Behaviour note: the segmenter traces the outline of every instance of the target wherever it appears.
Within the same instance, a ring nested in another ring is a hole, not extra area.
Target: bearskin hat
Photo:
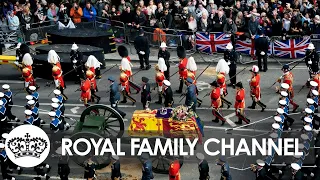
[[[128,51],[126,47],[122,45],[120,46],[119,46],[117,50],[120,56],[123,57],[127,57],[128,55]]]
[[[30,51],[29,47],[25,44],[21,44],[20,48],[20,52],[23,54],[30,53]]]
[[[185,48],[182,46],[178,46],[177,49],[177,56],[181,59],[185,58],[186,56]]]

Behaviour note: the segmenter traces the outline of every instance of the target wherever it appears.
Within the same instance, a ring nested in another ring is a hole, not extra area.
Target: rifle
[[[25,90],[25,88],[21,89],[13,95],[15,96],[20,93],[23,93],[21,92]]]
[[[249,67],[251,65],[247,66],[233,76],[231,77],[227,80],[225,81],[227,82],[231,80],[231,79],[235,77]]]
[[[304,84],[300,89],[298,92],[299,94],[302,90],[303,89],[304,89],[306,85]]]
[[[280,79],[283,77],[281,75],[269,88],[269,89],[273,87],[279,80]]]
[[[111,67],[104,71],[101,75],[102,75],[114,68],[114,67],[118,65],[116,63],[115,65]]]

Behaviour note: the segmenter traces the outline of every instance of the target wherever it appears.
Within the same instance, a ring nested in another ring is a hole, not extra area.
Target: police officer
[[[167,107],[172,107],[174,102],[173,99],[173,94],[172,90],[170,86],[171,86],[171,84],[168,80],[164,80],[163,82],[163,86],[164,85],[162,94],[163,94],[165,100],[164,101],[164,106]]]
[[[8,84],[4,84],[2,87],[2,88],[4,91],[4,96],[7,102],[6,106],[7,112],[7,116],[9,119],[10,120],[15,120],[17,122],[21,121],[17,118],[17,117],[13,115],[11,111],[13,103],[12,98],[12,93],[10,89],[10,86]]]
[[[140,158],[140,160],[142,163],[142,176],[141,180],[152,180],[154,178],[152,170],[152,163],[149,159],[149,155],[145,153],[143,153]]]
[[[258,58],[258,68],[262,71],[266,72],[268,68],[267,67],[267,60],[268,54],[267,56],[269,45],[269,43],[267,38],[260,29],[259,31],[258,29],[258,34],[259,36],[256,40],[255,38],[255,43],[256,55]],[[263,59],[263,67],[262,69],[261,59]]]
[[[218,162],[217,160],[217,165],[220,165],[221,167],[221,176],[220,180],[232,180],[231,174],[230,173],[230,169],[229,165],[226,160],[224,156],[220,156]]]
[[[256,180],[264,180],[266,178],[267,174],[267,172],[265,168],[264,169],[265,163],[263,160],[258,159],[256,162],[256,165],[252,164],[251,165],[251,172],[252,170],[255,174]]]
[[[120,165],[119,158],[117,155],[113,155],[111,158],[112,162],[111,169],[111,180],[120,180],[122,177],[120,169]]]
[[[87,163],[85,167],[84,178],[85,179],[90,180],[94,179],[95,175],[95,163],[91,160],[93,159],[89,158]]]
[[[165,42],[162,42],[160,46],[160,49],[158,53],[158,59],[161,58],[163,58],[165,61],[166,67],[167,65],[167,70],[165,71],[164,72],[165,77],[169,82],[170,78],[170,60],[169,62],[170,56],[170,52],[166,49],[167,47]]]
[[[72,63],[76,73],[77,73],[78,80],[74,83],[78,84],[82,81],[80,80],[85,78],[84,73],[85,73],[84,68],[83,56],[82,52],[78,50],[80,48],[74,43],[71,48],[70,57],[70,59]]]
[[[68,175],[70,174],[70,170],[68,158],[63,156],[62,155],[62,148],[58,148],[58,150],[56,152],[60,155],[58,165],[58,173],[60,177],[61,180],[68,180]]]
[[[198,162],[198,166],[200,177],[199,175],[199,180],[209,180],[210,176],[209,175],[209,167],[208,162],[204,159],[204,155],[201,153],[197,153],[196,156],[198,160],[199,164]]]
[[[110,83],[110,93],[109,100],[112,108],[113,108],[124,118],[126,115],[126,113],[125,113],[119,109],[118,108],[118,104],[120,100],[120,93],[118,89],[118,85],[119,84],[115,83],[115,78],[113,76],[109,76],[111,77],[108,77],[108,79]]]
[[[188,77],[186,80],[186,84],[187,88],[186,96],[185,105],[189,107],[191,106],[191,109],[195,112],[196,112],[197,98],[196,91],[196,87],[193,83],[193,80],[192,79]]]
[[[149,109],[149,104],[151,100],[150,89],[150,84],[148,83],[149,79],[146,77],[142,77],[142,84],[143,82],[142,87],[141,98],[141,102],[143,106],[143,109]]]
[[[236,66],[237,60],[237,58],[236,53],[231,43],[228,43],[226,47],[227,50],[224,52],[224,56],[225,62],[226,60],[228,64],[230,69],[229,74],[230,80],[230,84],[227,85],[235,88],[236,80],[236,72],[237,64]]]
[[[307,68],[308,66],[309,74],[310,78],[312,78],[312,74],[317,73],[318,73],[319,69],[319,64],[318,66],[319,60],[319,56],[317,52],[316,53],[315,48],[313,44],[311,42],[308,46],[305,57],[305,61]]]
[[[152,67],[149,64],[149,57],[150,51],[149,42],[147,38],[147,37],[144,36],[144,31],[145,30],[141,29],[139,31],[139,36],[136,37],[134,41],[134,45],[136,50],[139,57],[140,63],[140,69],[143,69],[148,70]],[[146,67],[144,65],[145,63]]]

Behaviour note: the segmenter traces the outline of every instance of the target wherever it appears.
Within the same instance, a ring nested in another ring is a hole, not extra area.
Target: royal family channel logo
[[[8,158],[15,164],[21,167],[29,168],[30,167],[34,167],[45,161],[45,160],[49,154],[50,150],[50,141],[47,135],[41,128],[31,125],[22,125],[15,128],[11,131],[6,139],[5,143],[5,147]]]

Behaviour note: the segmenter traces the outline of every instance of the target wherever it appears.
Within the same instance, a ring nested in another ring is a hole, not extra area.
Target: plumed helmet
[[[181,59],[185,58],[186,56],[185,48],[182,46],[178,46],[177,49],[177,56]]]
[[[30,54],[28,53],[27,53],[23,56],[22,63],[23,64],[27,66],[31,66],[33,64],[33,60]]]
[[[251,70],[249,71],[254,72],[256,73],[260,71],[259,70],[258,66],[254,65],[253,65]]]
[[[57,54],[55,50],[51,50],[48,52],[48,56],[47,59],[49,63],[55,64],[59,62],[60,62],[60,58],[58,54]]]
[[[243,88],[242,82],[238,82],[238,84],[237,82],[235,86],[241,88]]]
[[[193,57],[189,57],[188,60],[186,67],[188,70],[192,71],[196,71],[197,70],[197,66],[195,61]]]
[[[123,57],[127,57],[128,55],[128,51],[126,47],[122,45],[120,46],[119,46],[117,50],[120,56]]]
[[[29,47],[25,44],[24,43],[20,45],[20,51],[22,54],[29,53],[30,53],[30,51]]]

